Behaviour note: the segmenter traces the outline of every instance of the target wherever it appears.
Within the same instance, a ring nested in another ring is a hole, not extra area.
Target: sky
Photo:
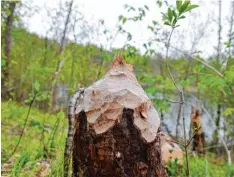
[[[116,23],[117,24],[119,15],[124,15],[128,16],[129,14],[123,6],[126,4],[136,7],[142,7],[146,4],[150,10],[146,12],[146,16],[142,22],[132,23],[134,22],[127,22],[124,28],[131,33],[133,37],[131,43],[143,52],[144,52],[143,44],[151,39],[155,37],[146,27],[154,20],[162,24],[162,16],[160,12],[165,12],[166,10],[165,6],[158,7],[155,0],[120,0],[116,1],[104,0],[75,0],[74,2],[76,6],[78,6],[79,11],[84,15],[84,19],[92,26],[97,25],[100,19],[104,19],[106,28],[114,35],[117,29]],[[218,27],[217,29],[218,10],[217,1],[212,0],[204,1],[198,0],[196,1],[190,1],[194,4],[200,5],[200,7],[187,14],[185,19],[179,23],[180,27],[175,30],[172,37],[171,45],[184,51],[193,52],[197,50],[201,51],[200,56],[207,57],[214,54],[218,38],[217,33]],[[37,34],[40,36],[45,36],[46,32],[49,29],[47,11],[53,8],[58,8],[60,0],[39,0],[41,1],[31,0],[32,5],[38,6],[38,12],[33,14],[29,17],[23,17],[22,20],[29,31]],[[230,10],[231,0],[222,0],[222,43],[226,42],[229,26],[227,19],[230,15]],[[126,36],[118,34],[115,39],[111,47],[106,44],[106,48],[109,49],[112,47],[117,48],[123,47],[126,42]],[[99,45],[105,45],[106,42],[104,36],[97,36],[91,38],[89,42]],[[157,43],[152,45],[152,49],[160,53],[165,50],[164,44]],[[165,32],[170,30],[168,26],[163,26],[162,30]],[[192,44],[194,40],[198,40],[198,44],[192,48]],[[199,41],[199,30],[204,33]],[[171,6],[175,6],[175,1],[169,1]],[[23,3],[27,3],[30,1],[23,1]],[[70,33],[69,37],[73,37]]]

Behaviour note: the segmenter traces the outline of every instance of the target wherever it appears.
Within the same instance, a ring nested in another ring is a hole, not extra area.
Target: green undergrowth
[[[2,136],[1,134],[2,150],[1,148],[2,155],[1,159],[2,165],[2,176],[19,176],[26,177],[35,176],[42,176],[47,174],[51,176],[55,176],[51,172],[55,174],[59,173],[61,175],[56,175],[58,176],[62,176],[63,156],[66,133],[67,121],[64,112],[59,112],[55,114],[51,114],[45,113],[37,109],[33,108],[31,109],[25,129],[20,143],[15,153],[11,156],[12,153],[21,135],[29,107],[19,105],[14,102],[8,102],[1,103],[1,118]],[[9,160],[6,162],[7,158]]]
[[[209,157],[190,157],[190,166],[191,176],[194,177],[233,177],[234,175],[234,166],[229,166],[226,161],[219,161],[207,155]]]
[[[208,154],[204,157],[194,156],[190,156],[189,159],[190,176],[193,177],[233,177],[234,175],[234,167],[232,164],[231,166],[226,163],[228,162],[217,160],[215,159],[212,154]],[[168,172],[170,177],[185,177],[186,175],[186,163],[184,158],[184,165],[182,166],[178,165],[176,162],[171,160],[167,166],[168,168]]]
[[[63,157],[67,123],[64,112],[59,112],[55,114],[51,114],[45,113],[37,109],[33,108],[31,110],[22,140],[17,150],[11,158],[5,164],[4,162],[12,152],[20,136],[28,110],[28,106],[23,106],[10,101],[8,102],[3,102],[1,106],[2,140],[2,176],[11,176],[15,177],[18,176],[22,177],[41,176],[63,176]],[[205,157],[190,157],[189,161],[190,167],[191,177],[230,177],[234,175],[234,166],[229,166],[223,161],[215,161],[215,158],[208,155]],[[183,167],[179,167],[175,164],[171,163],[170,165],[169,172],[170,176],[181,177],[185,177],[185,164]]]

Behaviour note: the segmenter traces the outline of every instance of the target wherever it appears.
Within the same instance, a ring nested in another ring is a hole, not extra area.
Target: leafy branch
[[[183,1],[185,2],[180,1],[176,1],[176,9],[168,8],[167,13],[163,13],[161,12],[163,15],[164,24],[172,27],[173,28],[179,27],[181,25],[177,25],[178,21],[182,19],[186,18],[183,14],[190,11],[195,8],[199,7],[198,5],[194,5],[190,4],[190,1]]]
[[[171,28],[171,32],[170,32],[166,47],[166,66],[171,80],[176,88],[180,94],[180,99],[179,103],[180,103],[178,115],[180,118],[181,114],[182,111],[183,115],[183,121],[184,139],[184,143],[186,159],[186,175],[189,176],[190,176],[189,168],[188,153],[187,149],[188,145],[187,141],[186,140],[185,118],[184,113],[184,90],[179,88],[179,87],[175,81],[175,80],[171,72],[168,62],[168,56],[171,38],[174,30],[176,28],[180,26],[176,24],[178,23],[178,21],[185,18],[185,17],[183,14],[192,10],[193,9],[198,7],[198,5],[194,5],[190,4],[190,1],[186,1],[182,2],[183,1],[177,1],[176,4],[176,9],[168,8],[167,13],[162,13],[163,15],[164,24],[170,26]],[[191,142],[190,140],[189,143]]]

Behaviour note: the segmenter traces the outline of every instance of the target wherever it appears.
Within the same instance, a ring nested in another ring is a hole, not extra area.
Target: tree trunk
[[[196,151],[197,154],[204,154],[205,140],[204,133],[202,128],[201,115],[199,110],[198,109],[195,111],[193,106],[192,105],[191,118],[191,125],[192,131],[191,129],[193,141],[192,148],[193,151]]]
[[[13,21],[14,13],[16,5],[16,2],[8,2],[10,3],[9,8],[9,12],[10,12],[6,19],[6,27],[4,36],[5,36],[4,40],[5,44],[4,55],[5,53],[6,60],[5,65],[2,69],[3,76],[2,81],[1,94],[1,98],[4,100],[6,100],[8,96],[8,89],[7,82],[9,82],[9,71],[10,59],[11,41],[11,34],[13,25]]]
[[[73,177],[89,176],[96,177],[149,177],[166,177],[166,171],[162,164],[161,141],[160,118],[148,97],[136,79],[132,66],[128,64],[124,61],[123,57],[117,56],[114,61],[110,70],[102,79],[96,82],[89,87],[83,90],[79,90],[72,98],[70,102],[68,118],[69,122],[69,127],[65,150],[64,167],[65,176],[68,176],[69,162],[69,157],[72,150],[72,167]]]
[[[166,172],[162,164],[161,145],[161,141],[159,136],[151,143],[144,142],[140,134],[140,132],[133,124],[133,110],[129,109],[124,109],[121,121],[111,129],[100,135],[96,135],[94,130],[87,122],[85,111],[76,115],[76,121],[75,125],[76,129],[74,137],[73,164],[73,177],[87,176],[98,177],[115,177],[119,176],[130,177],[162,177],[166,176]]]
[[[53,83],[52,88],[51,94],[52,93],[51,97],[51,101],[52,109],[55,104],[56,91],[57,81],[58,77],[64,63],[64,60],[62,60],[60,55],[64,52],[65,46],[65,41],[67,33],[69,21],[70,21],[70,17],[72,12],[73,0],[71,0],[69,3],[68,12],[64,26],[63,33],[60,44],[59,50],[56,54],[57,57],[58,55],[58,60],[56,70],[53,76],[51,84],[52,83]]]
[[[221,19],[222,13],[221,8],[222,10],[222,1],[220,0],[218,1],[219,5],[218,7],[219,7],[218,26],[218,38],[217,53],[217,62],[218,64],[222,61],[220,61],[221,49],[221,37],[222,27],[222,23]]]
[[[221,106],[219,103],[217,106],[217,115],[215,123],[216,124],[216,128],[214,132],[213,139],[214,137],[214,143],[217,144],[219,143],[219,136],[220,126],[221,112]]]
[[[231,55],[231,48],[234,47],[233,45],[232,47],[233,40],[232,42],[233,37],[231,36],[234,36],[233,33],[234,19],[234,1],[231,1],[233,2],[229,2],[231,3],[231,7],[232,11],[231,10],[230,25],[229,34],[228,35],[230,47],[229,46],[228,53],[230,57]]]

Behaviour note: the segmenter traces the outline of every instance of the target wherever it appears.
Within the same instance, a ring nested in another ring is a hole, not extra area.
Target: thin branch
[[[199,130],[201,129],[201,125],[194,133],[188,141],[186,145],[187,148],[190,144],[193,138],[194,138],[198,131]]]
[[[174,143],[179,145],[183,147],[184,147],[184,144],[181,144],[180,142],[167,139],[166,140],[166,141]]]
[[[171,73],[170,68],[168,64],[168,52],[169,50],[171,37],[174,30],[173,26],[171,32],[172,33],[170,33],[167,44],[166,57],[166,63],[167,69],[169,73],[171,79],[174,85],[180,94],[180,102],[178,116],[179,118],[181,115],[181,110],[183,113],[183,121],[184,137],[185,154],[186,156],[186,175],[189,176],[190,176],[189,168],[188,153],[186,145],[187,144],[186,141],[186,131],[185,124],[184,107],[184,92],[183,88],[182,91],[177,85],[174,78]]]
[[[210,69],[217,73],[219,77],[220,76],[222,79],[224,76],[224,75],[216,69],[204,61],[196,57],[194,59],[200,62]]]
[[[183,123],[184,137],[185,152],[186,160],[186,172],[188,177],[190,176],[189,162],[188,157],[188,153],[186,141],[187,137],[186,139],[186,135],[185,120],[185,115],[184,104],[180,104],[182,108],[183,114]],[[183,101],[184,103],[184,93],[182,90],[181,97],[181,98]]]
[[[220,147],[224,146],[219,144],[217,145],[210,146],[203,148],[206,150],[208,150],[214,148]],[[227,144],[227,148],[229,146],[234,146],[234,143],[230,143],[232,144]]]
[[[171,37],[174,30],[173,26],[169,36],[167,44],[166,48],[167,46],[166,55],[166,63],[167,69],[169,73],[171,79],[173,83],[177,90],[181,93],[181,91],[177,85],[175,81],[174,77],[173,77],[171,72],[170,69],[168,62],[168,55],[170,44]]]
[[[171,103],[180,103],[181,104],[183,102],[179,101],[174,101],[166,99],[165,100]]]

